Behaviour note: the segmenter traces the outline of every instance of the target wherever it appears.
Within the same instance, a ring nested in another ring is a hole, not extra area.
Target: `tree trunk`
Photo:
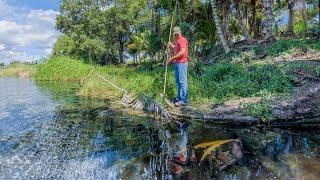
[[[265,39],[268,40],[274,38],[273,35],[272,31],[272,27],[274,22],[274,16],[271,5],[270,0],[263,0],[263,5],[264,13],[266,17],[266,34]]]
[[[217,8],[216,5],[216,0],[211,0],[212,12],[215,25],[220,39],[220,41],[225,51],[225,53],[229,53],[230,51],[230,49],[228,45],[225,37],[223,33],[220,21],[218,14]]]
[[[178,0],[178,5],[179,19],[178,17],[179,21],[179,24],[185,21],[185,15],[184,10],[185,12],[184,5],[185,7],[184,0]]]
[[[91,66],[92,64],[92,54],[89,50],[89,62]]]
[[[235,10],[234,15],[237,21],[239,27],[242,33],[246,40],[247,41],[250,43],[254,42],[253,41],[249,34],[249,32],[248,32],[246,27],[245,26],[242,21],[242,17],[240,11],[240,7],[239,2],[238,4],[235,0],[234,2]]]
[[[307,14],[307,10],[305,2],[305,0],[300,0],[301,4],[301,11],[302,17],[305,23],[307,24],[308,18]]]
[[[252,36],[253,33],[253,37],[256,38],[258,37],[259,31],[257,31],[257,26],[256,11],[256,0],[251,0],[251,9],[252,7],[251,12],[252,10],[251,23],[249,25],[249,31]]]
[[[195,17],[194,18],[195,14],[195,0],[190,0],[189,5],[189,11],[188,22],[191,24],[193,24]]]
[[[118,42],[119,40],[119,60],[121,64],[124,64],[125,63],[123,55],[124,51],[124,43],[122,41],[122,34],[120,34],[119,37]]]
[[[152,0],[152,10],[151,27],[151,32],[150,45],[152,56],[153,61],[156,62],[158,59],[156,52],[160,45],[159,46],[158,42],[152,42],[155,40],[160,36],[160,10],[158,6],[158,0]]]
[[[287,33],[290,37],[291,36],[295,33],[293,33],[293,28],[294,12],[293,8],[294,6],[294,1],[292,0],[287,0],[288,6],[289,16],[288,20]]]
[[[223,29],[224,35],[226,38],[226,39],[228,43],[229,35],[228,28],[231,20],[230,13],[230,0],[226,0],[224,4],[224,8],[223,6],[224,12],[223,11],[224,16]]]

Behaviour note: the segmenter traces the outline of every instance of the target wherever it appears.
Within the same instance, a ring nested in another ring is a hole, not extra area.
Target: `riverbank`
[[[308,77],[300,77],[304,75],[302,74],[316,78],[319,76],[318,60],[320,59],[320,42],[309,40],[297,40],[283,39],[271,44],[261,44],[236,48],[229,54],[215,58],[213,64],[210,60],[202,63],[190,61],[189,77],[190,103],[189,108],[178,109],[179,113],[186,114],[190,113],[195,114],[205,114],[247,116],[253,116],[265,122],[269,121],[273,119],[273,110],[278,103],[289,99],[294,98],[293,93],[316,82]],[[116,84],[120,87],[136,94],[141,97],[149,97],[161,101],[160,93],[162,92],[163,80],[163,70],[162,65],[148,63],[138,66],[130,65],[114,66],[116,65],[104,66],[97,66],[94,71]],[[54,57],[38,67],[35,79],[42,81],[80,81],[87,76],[93,67],[79,60],[68,57]],[[105,98],[112,96],[120,97],[123,94],[96,76],[92,76],[86,80],[77,95],[88,97]],[[173,98],[175,94],[175,86],[172,66],[169,69],[167,93],[168,98]]]
[[[31,78],[35,75],[36,71],[36,66],[34,65],[28,65],[20,63],[13,63],[1,69],[0,70],[0,77],[6,77],[10,76],[15,77],[27,78]]]

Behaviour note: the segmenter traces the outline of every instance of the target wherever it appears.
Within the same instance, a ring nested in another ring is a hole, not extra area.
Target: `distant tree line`
[[[166,41],[167,41],[172,14],[175,18],[174,23],[181,27],[185,36],[189,39],[191,56],[200,57],[211,55],[214,51],[227,53],[232,49],[234,44],[241,41],[250,44],[260,41],[274,41],[277,36],[301,37],[310,36],[314,37],[319,36],[319,18],[320,14],[319,10],[320,6],[319,0],[133,0],[62,0],[60,7],[60,13],[57,18],[56,27],[63,33],[55,43],[53,54],[72,56],[87,60],[89,63],[102,65],[116,63],[126,63],[129,58],[135,63],[141,63],[142,59],[155,62],[163,60]],[[282,24],[283,19],[279,19],[284,11],[288,14],[287,23]],[[177,2],[177,11],[174,13],[174,8]]]
[[[12,61],[11,60],[10,65],[17,64],[34,65],[35,65],[39,63],[38,61]],[[4,66],[4,63],[3,64]]]

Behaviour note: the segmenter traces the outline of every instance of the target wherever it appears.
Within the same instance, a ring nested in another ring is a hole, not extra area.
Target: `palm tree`
[[[162,48],[161,47],[161,40],[160,35],[161,37],[160,30],[160,8],[160,4],[159,0],[150,0],[152,17],[151,18],[151,35],[149,40],[150,48],[151,51],[149,55],[150,55],[150,59],[152,55],[152,59],[156,62],[159,58],[159,54],[158,49]]]
[[[229,38],[229,34],[228,30],[230,23],[232,19],[230,15],[230,2],[231,4],[230,0],[226,0],[222,6],[223,10],[223,20],[222,29],[224,33],[224,35],[228,43]]]
[[[271,5],[270,0],[262,0],[263,7],[264,13],[266,17],[266,40],[269,40],[273,38],[272,28],[274,21],[274,16]]]
[[[292,35],[294,34],[293,29],[294,13],[294,9],[293,11],[294,5],[294,0],[287,0],[288,5],[289,17],[287,29],[287,34],[291,36]]]
[[[216,4],[216,0],[211,0],[211,5],[214,22],[219,36],[219,38],[223,47],[225,51],[225,53],[229,53],[230,51],[230,49],[227,43],[227,41],[222,30],[222,28],[218,13]]]
[[[142,52],[147,52],[150,56],[149,49],[150,51],[149,45],[149,41],[151,33],[150,31],[146,30],[147,31],[137,33],[137,34],[133,36],[131,44],[130,44],[127,46],[135,56],[134,58],[135,62],[136,62],[140,61],[141,64],[141,57],[140,56]]]
[[[247,41],[252,44],[253,40],[250,36],[248,31],[247,30],[247,29],[243,23],[242,20],[242,18],[240,10],[240,6],[239,1],[235,0],[234,0],[233,5],[232,12],[235,17],[237,21],[237,23],[242,33],[246,40]]]

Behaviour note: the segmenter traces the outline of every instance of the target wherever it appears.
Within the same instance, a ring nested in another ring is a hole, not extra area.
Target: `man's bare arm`
[[[181,48],[181,49],[176,55],[171,58],[167,60],[167,63],[171,62],[173,60],[178,58],[183,57],[184,53],[185,55],[186,48]]]
[[[168,48],[172,48],[173,50],[174,46],[171,42],[168,42],[167,47]]]

